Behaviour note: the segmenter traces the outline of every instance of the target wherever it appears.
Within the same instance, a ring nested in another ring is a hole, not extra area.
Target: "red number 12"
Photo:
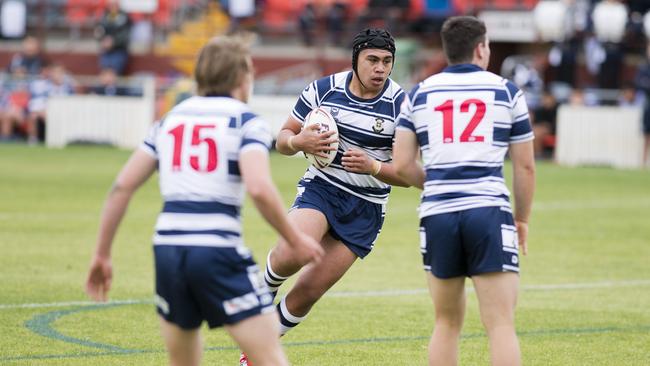
[[[483,118],[486,110],[486,106],[484,102],[478,99],[469,99],[461,102],[460,111],[463,113],[467,113],[471,104],[475,105],[476,109],[470,121],[461,134],[460,138],[460,142],[484,142],[484,136],[473,136],[472,134]],[[435,108],[435,111],[443,112],[443,143],[454,143],[453,128],[453,108],[454,104],[453,100],[449,99]]]

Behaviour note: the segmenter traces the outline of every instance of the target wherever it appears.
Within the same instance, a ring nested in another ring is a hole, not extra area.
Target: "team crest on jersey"
[[[341,110],[337,107],[331,107],[330,109],[330,113],[333,117],[337,117],[340,111]]]
[[[373,131],[376,133],[380,133],[384,130],[383,123],[384,125],[384,120],[381,118],[377,118],[375,119],[375,123],[372,127]]]

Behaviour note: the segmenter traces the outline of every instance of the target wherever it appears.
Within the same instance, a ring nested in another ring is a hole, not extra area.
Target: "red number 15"
[[[460,106],[460,113],[467,113],[471,104],[475,105],[476,109],[470,121],[461,134],[460,138],[460,142],[484,142],[484,136],[473,136],[472,134],[483,118],[486,110],[486,106],[484,102],[478,99],[469,99],[462,102]],[[435,110],[443,113],[443,143],[454,143],[453,114],[454,101],[450,99],[436,107]]]
[[[201,130],[216,129],[215,125],[205,124],[207,125],[196,125],[193,127],[192,134],[191,146],[197,146],[203,144],[205,144],[207,148],[207,165],[203,170],[199,165],[199,156],[195,155],[189,156],[190,167],[197,171],[212,172],[217,168],[218,158],[216,141],[211,137],[201,137]],[[172,165],[172,170],[177,171],[181,171],[181,154],[183,146],[183,138],[185,126],[184,124],[180,124],[180,125],[170,130],[168,133],[174,137],[174,145]]]

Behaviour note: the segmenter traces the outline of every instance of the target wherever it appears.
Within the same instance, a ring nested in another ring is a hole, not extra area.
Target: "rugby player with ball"
[[[304,89],[291,114],[278,135],[276,149],[287,156],[303,152],[311,164],[298,184],[298,194],[289,213],[289,222],[321,243],[325,254],[320,262],[303,268],[296,282],[286,295],[280,299],[277,308],[280,318],[282,335],[303,321],[314,304],[339,280],[358,258],[364,258],[372,249],[383,223],[388,196],[392,185],[407,185],[395,172],[392,162],[392,148],[396,123],[405,94],[401,87],[389,78],[394,63],[395,44],[391,35],[383,29],[366,29],[354,36],[352,52],[352,70],[330,75],[313,82]],[[303,264],[295,260],[287,243],[282,238],[268,254],[265,280],[274,295],[283,282],[302,268]],[[245,355],[241,356],[240,365],[248,365]]]

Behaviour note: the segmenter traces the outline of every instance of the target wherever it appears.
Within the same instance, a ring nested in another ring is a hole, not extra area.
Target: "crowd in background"
[[[621,3],[616,0],[566,0],[565,38],[561,41],[541,43],[524,54],[507,57],[497,72],[512,80],[525,92],[532,114],[536,138],[536,154],[540,157],[551,157],[554,148],[558,106],[567,103],[578,105],[614,105],[645,108],[650,100],[650,47],[646,50],[643,17],[650,9],[650,2],[634,0],[624,2],[629,14],[621,40],[601,39],[596,34],[594,16],[600,3]],[[348,48],[349,32],[369,26],[385,27],[398,37],[416,38],[424,48],[436,37],[441,23],[447,16],[462,12],[471,13],[482,7],[507,8],[531,10],[538,1],[451,1],[381,0],[354,1],[320,0],[297,2],[266,0],[229,1],[219,0],[220,7],[231,16],[230,32],[243,29],[259,32],[263,38],[277,37],[288,21],[293,23],[284,37],[309,47],[321,47],[326,44],[336,47]],[[93,85],[79,85],[62,64],[49,61],[41,51],[39,41],[33,37],[26,37],[21,51],[12,58],[10,65],[1,65],[5,72],[0,75],[0,141],[25,139],[30,143],[42,142],[45,119],[45,101],[51,96],[90,93],[101,95],[137,95],[137,91],[119,84],[118,79],[128,71],[130,41],[137,16],[122,11],[117,0],[105,0],[104,10],[97,19],[94,34],[99,46],[99,72]],[[418,73],[413,73],[412,82],[417,82]]]

